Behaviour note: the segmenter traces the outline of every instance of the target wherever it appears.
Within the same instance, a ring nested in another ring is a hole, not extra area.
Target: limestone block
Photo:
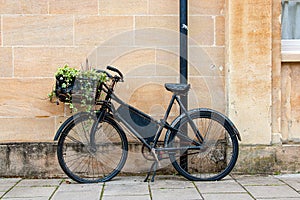
[[[143,48],[132,46],[133,45],[120,46],[120,44],[122,44],[124,40],[126,41],[130,40],[132,41],[134,33],[135,32],[131,32],[129,33],[121,34],[116,36],[105,42],[96,47],[90,49],[89,53],[87,55],[89,62],[92,66],[96,66],[98,69],[102,69],[106,68],[107,65],[113,65],[113,63],[120,59],[125,58],[129,55],[133,54],[134,56],[135,52],[137,52],[141,50],[143,50]],[[116,65],[115,67],[119,68],[120,67]],[[133,62],[135,61],[130,61]],[[124,62],[123,65],[125,64]]]
[[[154,15],[170,15],[170,14],[174,15],[178,15],[179,13],[179,0],[173,1],[175,0],[166,0],[162,1],[158,0],[150,0],[149,3],[149,14]]]
[[[136,107],[141,109],[145,111],[143,112],[149,113],[153,116],[163,117],[161,116],[163,116],[166,109],[171,98],[171,93],[166,90],[165,89],[163,85],[152,83],[148,83],[136,89],[130,98],[129,103],[136,106]]]
[[[49,3],[49,13],[52,14],[98,14],[98,0],[83,0],[79,1],[75,0],[62,1],[50,0]]]
[[[189,69],[189,75],[192,76],[198,75],[205,76],[224,76],[225,72],[224,66],[225,66],[224,60],[225,58],[225,48],[221,47],[201,47],[197,46],[195,47],[190,47],[189,50],[189,62],[191,66]]]
[[[225,44],[225,20],[224,16],[217,16],[215,19],[216,26],[215,31],[216,38],[215,39],[215,44],[218,46],[224,46]]]
[[[278,166],[279,164],[282,173],[290,173],[299,172],[300,168],[299,156],[300,154],[300,146],[296,144],[294,145],[284,145],[280,148],[277,148],[276,151]]]
[[[204,15],[223,15],[224,13],[225,0],[213,0],[209,1],[203,0],[189,0],[189,12],[191,15],[195,15],[199,14]]]
[[[177,16],[136,16],[135,19],[135,29],[150,28],[167,29],[169,30],[178,31],[178,26],[179,20]]]
[[[165,108],[166,103],[169,103],[172,94],[164,89],[164,83],[168,82],[169,83],[177,82],[177,77],[164,77],[155,76],[151,77],[132,77],[126,78],[125,82],[119,84],[116,89],[115,93],[124,101],[129,103],[147,113],[151,113],[153,115],[159,115],[155,112]]]
[[[50,16],[46,15],[27,15],[25,16],[19,15],[15,16],[3,16],[3,44],[8,46],[15,45],[73,45],[73,16],[54,15]]]
[[[104,42],[114,37],[119,34],[129,31],[133,30],[133,17],[127,16],[79,16],[75,18],[75,45],[100,45]],[[132,44],[132,40],[123,40],[122,43],[118,43],[118,45],[127,45]]]
[[[124,77],[133,76],[151,76],[155,75],[155,49],[149,49],[145,48],[137,49],[135,51],[134,47],[133,49],[126,52],[115,58],[115,59],[111,64],[121,70],[121,72],[126,76]]]
[[[189,82],[191,85],[191,89],[189,93],[188,100],[189,98],[189,109],[196,108],[210,108],[218,111],[224,114],[225,114],[226,106],[225,93],[224,82],[224,78],[222,77],[210,77],[192,76],[194,77],[190,77]]]
[[[282,4],[281,6],[281,1],[273,1],[273,18],[272,25],[273,29],[272,34],[272,75],[273,83],[272,81],[273,88],[272,101],[273,103],[272,108],[272,128],[273,132],[281,132],[281,93],[281,60],[283,59],[281,55],[281,10]]]
[[[299,68],[300,64],[296,63],[295,64],[291,64],[291,94],[290,99],[291,113],[291,117],[289,120],[289,139],[294,140],[292,141],[299,142],[300,140],[300,132],[299,134],[300,126],[300,86],[299,82],[300,74],[300,70]]]
[[[41,118],[50,116],[59,115],[63,113],[63,105],[58,106],[55,104],[50,102],[47,95],[52,90],[54,79],[47,78],[39,79],[9,79],[0,79],[0,116],[5,117],[41,117]]]
[[[249,174],[260,173],[264,173],[269,174],[278,170],[277,166],[276,153],[276,148],[269,146],[240,146],[240,148],[239,159],[238,159],[235,167],[234,170],[235,171],[241,172]]]
[[[157,64],[155,67],[156,72],[156,76],[173,77],[179,77],[179,68],[178,64],[177,66],[172,65],[174,66],[165,65],[161,64]]]
[[[48,178],[52,177],[63,176],[62,170],[60,168],[57,162],[56,151],[56,145],[53,143],[13,143],[9,144],[4,144],[0,145],[0,149],[2,153],[0,156],[0,174],[3,176],[19,176],[31,178],[35,177],[36,178],[48,177]]]
[[[169,46],[178,46],[179,44],[179,38],[178,29],[179,18],[175,16],[136,16],[135,19],[135,29],[137,30],[135,36],[135,44],[139,46],[162,47]]]
[[[179,20],[179,16],[135,16],[135,27],[137,30],[150,28],[155,30],[147,32],[138,32],[136,36],[136,44],[141,45],[164,46],[179,46],[179,26],[178,28]],[[214,19],[210,16],[189,16],[189,39],[191,45],[214,45]]]
[[[12,49],[10,48],[1,47],[0,50],[0,61],[1,59],[0,66],[0,77],[12,77],[13,73],[13,68],[12,53]]]
[[[48,12],[48,1],[44,0],[20,0],[16,1],[2,1],[0,5],[0,14],[47,14]]]
[[[291,112],[291,92],[292,94],[291,87],[292,83],[291,85],[292,80],[291,75],[291,71],[290,64],[284,63],[282,64],[281,77],[282,75],[281,82],[281,109],[282,107],[281,115],[281,121],[280,119],[281,124],[281,128],[283,139],[283,141],[287,142],[290,138],[290,127],[290,122],[292,117]]]
[[[179,72],[179,62],[180,58],[179,53],[179,47],[168,47],[170,48],[158,49],[157,48],[156,55],[156,62],[157,66],[156,72],[158,76],[178,76]]]
[[[189,0],[188,3],[189,15],[220,15],[224,13],[224,8],[225,2],[222,0],[204,1],[206,0]],[[159,15],[178,15],[179,13],[179,0],[176,1],[172,0],[166,0],[162,1],[156,0],[150,0],[149,3],[149,12],[150,14]]]
[[[2,16],[0,16],[0,46],[2,46]]]
[[[32,142],[49,141],[53,140],[54,134],[54,118],[52,117],[47,117],[43,118],[1,118],[0,120],[1,142]]]
[[[299,102],[300,96],[299,89],[300,87],[299,82],[300,72],[298,63],[283,63],[281,70],[281,103],[280,105],[282,110],[280,114],[279,122],[281,126],[282,135],[284,142],[292,141],[295,142],[300,142],[300,136],[299,131],[300,125],[299,121],[300,101]]]
[[[213,45],[214,43],[214,21],[212,17],[208,16],[190,16],[189,19],[189,37],[190,37],[198,43],[196,44],[203,45]]]
[[[271,105],[272,75],[271,71],[272,57],[272,44],[271,40],[272,34],[272,4],[270,0],[260,1],[256,0],[251,3],[244,1],[231,1],[229,5],[229,15],[227,21],[229,27],[227,51],[228,57],[226,62],[229,71],[227,79],[228,89],[229,111],[230,118],[236,123],[237,127],[240,131],[243,139],[242,143],[251,144],[271,144]]]
[[[148,1],[146,0],[101,0],[99,6],[99,13],[102,15],[134,15],[147,14],[148,12]]]
[[[272,133],[272,144],[277,144],[281,145],[282,143],[282,134],[280,133]]]
[[[34,48],[26,47],[20,47],[14,49],[14,77],[49,77],[53,78],[56,71],[58,67],[61,67],[67,64],[70,66],[80,68],[81,65],[85,66],[85,58],[87,57],[88,53],[92,48],[85,47],[87,48],[77,47],[32,47]]]

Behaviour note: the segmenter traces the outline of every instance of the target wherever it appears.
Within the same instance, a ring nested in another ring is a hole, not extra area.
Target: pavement
[[[179,176],[167,176],[157,175],[154,182],[143,182],[144,177],[140,176],[117,176],[111,181],[105,183],[93,184],[78,184],[68,179],[33,179],[11,178],[4,178],[0,179],[0,198],[10,200],[78,200],[127,200],[166,200],[171,199],[190,200],[194,199],[213,200],[247,200],[260,199],[293,200],[300,199],[300,174],[289,174],[287,175],[265,176],[257,176],[233,175],[225,177],[223,180],[216,182],[191,182]]]

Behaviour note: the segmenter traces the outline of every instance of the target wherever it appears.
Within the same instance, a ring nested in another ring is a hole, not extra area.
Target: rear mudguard
[[[57,141],[60,137],[65,127],[75,119],[75,120],[81,116],[82,115],[88,115],[91,113],[83,112],[78,112],[80,113],[76,113],[76,114],[71,116],[65,121],[64,122],[59,128],[56,133],[54,139],[54,141]],[[112,119],[112,115],[110,113],[106,113],[106,117],[111,117]],[[100,113],[98,112],[96,113],[97,117],[98,117]]]
[[[236,136],[239,141],[241,141],[241,137],[239,132],[231,120],[227,117],[221,113],[217,111],[211,109],[205,108],[196,108],[198,109],[193,109],[188,111],[189,114],[192,115],[199,112],[210,112],[215,113],[224,119],[225,119],[225,122],[223,123],[228,123],[233,130],[234,136]],[[184,113],[182,114],[176,118],[174,120],[171,124],[171,128],[172,127],[176,129],[176,127],[175,127],[178,122],[186,116]],[[168,130],[165,137],[165,143],[170,136],[171,132],[172,131]],[[165,145],[167,145],[166,143]]]

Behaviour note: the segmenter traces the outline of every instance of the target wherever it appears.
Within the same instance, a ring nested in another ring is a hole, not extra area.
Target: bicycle
[[[122,123],[143,145],[142,152],[145,158],[154,161],[145,180],[146,182],[153,170],[153,175],[151,181],[153,181],[158,167],[162,159],[169,159],[175,169],[180,174],[189,180],[196,181],[215,181],[223,178],[230,173],[234,167],[238,157],[239,147],[238,140],[241,140],[240,134],[234,125],[227,117],[220,113],[211,109],[205,108],[198,108],[187,111],[179,97],[187,94],[190,88],[190,84],[174,84],[166,83],[165,88],[173,94],[163,119],[159,121],[131,106],[125,103],[114,94],[114,90],[117,83],[123,81],[123,74],[116,68],[109,66],[106,69],[115,73],[114,77],[106,71],[100,71],[106,74],[110,81],[99,84],[95,99],[95,105],[100,106],[93,112],[80,112],[70,117],[61,125],[56,134],[54,140],[58,140],[57,153],[59,163],[63,171],[72,179],[80,183],[92,183],[109,181],[121,171],[126,161],[128,152],[128,141],[122,126],[118,123]],[[183,113],[176,118],[170,125],[167,121],[168,117],[175,101],[177,102]],[[163,129],[166,129],[163,146],[158,145]],[[112,100],[120,105],[116,110]]]

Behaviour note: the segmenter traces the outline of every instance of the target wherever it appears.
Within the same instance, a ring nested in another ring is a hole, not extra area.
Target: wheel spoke
[[[202,111],[199,109],[197,113],[195,111],[191,116],[192,120],[204,137],[204,141],[201,144],[192,138],[197,138],[194,133],[188,125],[188,120],[184,117],[177,125],[173,126],[179,130],[177,134],[170,134],[167,139],[166,144],[170,147],[178,147],[180,141],[184,141],[180,143],[181,147],[187,146],[187,150],[183,151],[170,152],[169,155],[171,161],[176,170],[180,172],[184,176],[190,180],[198,181],[199,180],[218,180],[229,174],[236,162],[238,154],[238,144],[236,136],[234,135],[233,128],[229,126],[225,127],[225,121],[228,119],[214,111]],[[180,162],[181,157],[187,158],[187,167],[181,167]],[[199,150],[188,147],[192,145],[201,146]],[[186,127],[188,132],[184,132],[185,129],[181,129],[181,127]]]
[[[97,122],[91,121],[97,119],[90,118],[89,115],[83,115],[67,125],[67,127],[62,129],[64,131],[61,136],[58,143],[58,155],[59,163],[63,170],[69,177],[78,182],[87,183],[105,181],[110,179],[117,175],[120,170],[124,166],[127,156],[128,147],[127,140],[124,133],[112,119],[105,119],[98,127]],[[92,127],[97,125],[96,130]]]

